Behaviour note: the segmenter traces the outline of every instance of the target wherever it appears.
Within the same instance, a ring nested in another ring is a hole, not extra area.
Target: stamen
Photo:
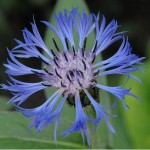
[[[43,68],[44,71],[50,75],[54,75],[53,74],[49,72],[46,68]]]
[[[56,60],[56,56],[54,59],[54,62],[59,69],[60,67],[57,62]],[[57,60],[58,60],[58,59],[57,58]]]
[[[34,74],[41,75],[45,75],[42,73],[40,73],[34,70],[31,70],[31,72],[33,72]]]
[[[69,73],[71,77],[74,77],[74,72],[70,70],[69,69]]]
[[[61,80],[61,85],[62,87],[66,87],[67,86],[63,84]]]
[[[82,57],[84,57],[85,49],[82,48],[81,50],[82,52]]]
[[[72,81],[67,73],[67,78],[71,83]]]
[[[92,63],[94,63],[96,57],[95,53],[91,62]]]
[[[96,77],[99,73],[101,71],[98,70],[92,74]]]
[[[49,65],[49,63],[45,61],[39,56],[38,57],[41,61],[47,65]]]
[[[84,66],[84,70],[86,70],[86,65],[83,59],[82,62]]]
[[[83,72],[79,70],[76,70],[76,73],[80,76],[84,77]]]
[[[80,73],[83,78],[84,76],[83,72],[79,70]]]
[[[53,50],[51,48],[51,52],[55,58],[56,57],[57,57]]]
[[[55,48],[56,48],[58,52],[60,51],[56,42],[54,38],[55,37],[52,38]]]
[[[53,85],[50,84],[46,84],[42,82],[41,84],[44,86],[48,86],[49,87]]]
[[[78,83],[80,86],[81,88],[82,86],[82,85],[79,80],[80,79],[77,79]]]
[[[65,59],[68,63],[68,59],[65,52],[63,54],[65,58]]]
[[[92,53],[95,53],[97,48],[97,44],[98,42],[97,39]]]
[[[72,46],[73,50],[74,56],[76,55],[75,48],[76,47]]]
[[[52,49],[51,50],[51,51],[55,59],[56,58],[58,61],[58,58]]]
[[[65,37],[66,47],[67,45],[67,50],[69,50],[69,46],[67,37]]]
[[[83,49],[87,48],[86,47],[87,37],[85,37],[84,42]]]
[[[61,79],[63,78],[58,74],[58,73],[56,69],[55,68],[55,72],[57,76]]]

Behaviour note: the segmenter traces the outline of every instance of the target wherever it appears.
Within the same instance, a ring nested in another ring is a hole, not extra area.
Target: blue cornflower
[[[11,81],[8,85],[2,84],[3,89],[11,91],[14,96],[10,99],[9,103],[12,103],[16,108],[19,111],[26,117],[34,117],[28,128],[35,127],[37,132],[39,132],[45,128],[55,120],[54,138],[56,142],[56,133],[64,103],[68,102],[69,104],[74,106],[76,111],[76,118],[71,128],[63,132],[63,135],[66,136],[73,132],[80,131],[83,138],[86,136],[89,147],[90,145],[90,137],[87,125],[88,121],[94,125],[98,125],[101,119],[104,119],[110,130],[115,134],[115,130],[109,122],[107,117],[107,113],[104,111],[105,107],[99,104],[93,92],[100,89],[109,92],[122,102],[126,109],[127,107],[124,101],[124,96],[129,95],[134,96],[129,89],[124,88],[123,85],[114,87],[103,85],[97,82],[98,77],[114,74],[120,74],[125,75],[129,78],[131,77],[138,80],[138,78],[130,74],[131,73],[141,69],[134,65],[140,63],[144,58],[140,58],[134,54],[131,53],[132,49],[128,41],[123,32],[117,32],[118,25],[117,21],[113,20],[106,26],[106,21],[103,15],[100,23],[99,17],[101,16],[92,14],[88,15],[85,13],[80,14],[75,7],[71,12],[64,10],[64,13],[60,12],[59,14],[54,16],[57,27],[55,27],[48,22],[42,21],[60,40],[63,46],[61,50],[55,37],[48,40],[52,40],[56,49],[55,51],[51,50],[47,47],[42,39],[35,23],[35,21],[31,24],[32,28],[32,32],[25,28],[23,31],[24,42],[17,40],[18,45],[13,49],[8,51],[9,56],[8,63],[4,65],[7,69],[6,72],[9,76]],[[57,90],[41,105],[39,107],[30,109],[22,108],[21,104],[27,100],[29,96],[38,91],[45,89],[46,88],[53,88]],[[114,55],[107,59],[99,62],[95,62],[95,58],[109,46],[119,40],[123,41]],[[37,69],[29,67],[19,62],[18,58],[36,58],[40,60],[44,63],[44,67],[41,69]],[[41,82],[31,83],[20,81],[11,76],[31,75],[32,74],[41,79]],[[83,107],[88,105],[92,105],[96,113],[96,118],[89,117],[84,111]],[[88,41],[88,37],[92,32],[96,32],[95,41],[92,48],[88,51],[86,44]],[[74,35],[76,33],[79,37],[78,44],[75,44]],[[41,51],[39,51],[39,48],[43,50],[47,55],[47,56],[42,55]]]

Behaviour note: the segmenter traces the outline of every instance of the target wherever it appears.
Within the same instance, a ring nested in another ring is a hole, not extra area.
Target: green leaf
[[[11,109],[12,106],[9,104],[7,104],[7,103],[9,99],[9,97],[0,95],[0,111],[7,110]]]
[[[131,92],[137,95],[141,100],[141,102],[132,97],[128,97],[126,98],[126,102],[129,106],[129,110],[124,112],[123,115],[129,134],[130,134],[133,145],[133,148],[143,149],[150,148],[150,129],[149,131],[150,119],[149,115],[150,113],[150,101],[149,99],[150,95],[149,90],[150,92],[150,82],[149,78],[150,70],[150,62],[147,61],[144,65],[145,66],[144,71],[144,73],[140,72],[137,72],[132,75],[134,75],[140,78],[142,82],[142,84],[138,83],[137,81],[133,79],[129,80],[129,81],[126,86],[128,88],[132,87]],[[124,78],[121,79],[121,80],[122,81]]]
[[[50,126],[42,132],[38,134],[36,134],[34,130],[32,130],[29,132],[27,132],[27,128],[29,124],[29,119],[24,118],[22,115],[17,112],[12,111],[12,112],[1,111],[0,114],[0,130],[1,128],[0,137],[0,149],[5,148],[9,149],[10,148],[15,148],[13,149],[20,148],[44,148],[57,148],[55,149],[62,148],[73,148],[71,149],[78,148],[86,148],[86,147],[82,145],[82,141],[79,141],[79,137],[77,136],[73,139],[73,143],[70,142],[67,138],[63,138],[63,137],[58,138],[58,143],[56,144],[54,143],[53,138],[53,128],[54,127]],[[62,128],[66,127],[67,125],[66,123],[65,126],[59,126]],[[63,121],[65,122],[65,117]]]
[[[117,149],[131,149],[133,147],[131,139],[128,131],[128,127],[126,125],[125,119],[123,114],[125,110],[124,109],[122,103],[117,102],[119,103],[118,104],[114,111],[113,112],[113,113],[118,115],[117,116],[115,119],[114,117],[112,121],[117,133],[116,136],[113,136],[114,147]]]
[[[76,149],[81,148],[79,146],[71,143],[57,143],[57,145],[53,142],[35,139],[18,138],[8,138],[0,137],[0,148],[3,149],[71,149],[69,148],[74,149]]]

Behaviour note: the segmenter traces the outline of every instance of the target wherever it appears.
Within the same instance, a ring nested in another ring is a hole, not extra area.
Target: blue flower
[[[6,72],[9,76],[11,81],[8,85],[2,84],[2,88],[13,93],[13,97],[8,101],[15,106],[17,110],[21,112],[24,116],[33,118],[30,124],[29,128],[35,127],[37,132],[39,132],[55,121],[54,138],[56,142],[56,138],[57,126],[59,125],[61,113],[63,106],[66,102],[75,107],[76,113],[76,119],[70,128],[62,133],[65,136],[77,131],[81,132],[82,137],[86,136],[88,145],[90,146],[90,136],[87,123],[90,123],[94,125],[98,125],[101,119],[104,119],[110,130],[115,133],[114,129],[107,118],[108,113],[105,112],[105,107],[98,103],[98,101],[93,92],[99,90],[99,89],[104,90],[110,93],[123,103],[126,109],[127,107],[124,101],[126,95],[134,96],[129,89],[124,88],[123,85],[114,87],[103,85],[97,82],[97,78],[103,76],[114,74],[126,75],[129,78],[133,78],[139,81],[138,78],[130,74],[131,73],[142,69],[134,65],[141,63],[140,62],[145,58],[140,58],[136,55],[131,53],[132,49],[128,41],[123,32],[117,32],[118,26],[117,21],[113,20],[106,26],[106,21],[103,15],[100,23],[100,14],[96,15],[92,14],[88,15],[85,13],[80,14],[75,7],[71,12],[64,10],[64,12],[54,16],[56,23],[56,27],[46,21],[42,21],[60,40],[64,49],[60,49],[56,38],[48,39],[53,41],[56,50],[49,49],[45,44],[41,37],[36,25],[35,22],[31,23],[32,28],[32,32],[25,28],[22,32],[24,40],[25,41],[15,40],[18,45],[13,49],[8,51],[9,56],[8,63],[5,64]],[[27,100],[30,96],[36,92],[47,88],[52,88],[57,89],[43,104],[36,108],[29,109],[21,107],[21,104]],[[95,62],[96,57],[112,44],[118,40],[122,41],[121,45],[114,55],[107,59],[99,62]],[[36,58],[40,60],[44,63],[44,67],[41,69],[37,69],[29,67],[19,62],[18,58]],[[35,83],[27,83],[14,78],[16,76],[27,75],[31,75],[33,74],[42,81]],[[84,111],[83,107],[88,105],[92,105],[96,113],[96,118],[89,117]],[[89,51],[86,44],[88,41],[88,37],[92,32],[96,32],[95,41],[92,48]],[[74,31],[79,36],[78,44],[75,44],[74,35]],[[47,55],[47,56],[42,55],[41,51],[39,51],[39,48],[43,50]]]

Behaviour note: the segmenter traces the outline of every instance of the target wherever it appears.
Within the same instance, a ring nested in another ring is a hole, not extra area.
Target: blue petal
[[[65,43],[65,38],[67,38],[71,45],[71,47],[74,47],[75,49],[75,45],[73,35],[73,29],[74,19],[77,12],[77,10],[75,7],[70,13],[70,15],[65,9],[64,14],[64,15],[61,13],[59,13],[58,17],[57,15],[53,16],[55,17],[55,20],[57,24],[57,28],[56,28],[49,23],[45,21],[41,21],[45,24],[54,32],[55,32],[60,39],[63,45],[65,51],[66,49],[67,51],[66,41]]]
[[[134,54],[131,54],[132,48],[131,48],[129,43],[127,39],[123,38],[123,41],[119,49],[116,54],[115,54],[111,57],[94,65],[93,64],[93,68],[100,66],[98,69],[102,72],[98,75],[101,76],[112,74],[122,74],[135,78],[137,80],[139,79],[137,78],[132,75],[129,74],[132,72],[134,72],[138,70],[141,70],[141,68],[133,65],[140,63],[144,58],[145,57],[140,58]],[[108,70],[104,71],[102,71],[106,69]]]
[[[11,61],[9,60],[7,60],[8,64],[5,64],[3,65],[7,68],[6,73],[10,75],[17,76],[21,75],[34,74],[33,71],[35,71],[39,73],[44,73],[44,71],[42,70],[40,70],[32,68],[29,67],[24,65],[17,60],[14,56],[12,52],[8,50],[8,53],[11,59]]]
[[[48,125],[52,123],[55,117],[59,117],[58,113],[59,115],[61,110],[62,109],[56,109],[56,111],[52,112],[54,108],[54,107],[58,101],[60,97],[64,91],[64,89],[62,92],[62,90],[58,92],[58,93],[54,98],[54,95],[47,100],[47,103],[43,105],[43,109],[38,109],[38,111],[36,111],[32,110],[30,115],[30,111],[26,110],[26,115],[28,112],[30,117],[32,115],[34,118],[30,124],[29,129],[33,127],[34,125],[35,127],[37,132],[39,132],[46,128]],[[62,106],[63,106],[65,99],[66,101],[66,95],[63,100],[64,101],[59,104]],[[60,107],[59,105],[58,107]]]
[[[26,34],[26,39],[27,37],[29,41],[33,41],[31,42],[33,43],[37,46],[41,48],[52,58],[53,58],[53,56],[50,51],[45,44],[41,37],[39,32],[35,23],[35,20],[34,23],[31,23],[33,32],[35,34],[33,34],[29,31],[26,29],[23,30],[24,34]],[[17,48],[19,48],[18,46]]]
[[[105,17],[103,15],[102,21],[100,27],[99,26],[99,13],[97,17],[96,16],[94,17],[96,28],[96,38],[97,44],[96,55],[97,55],[104,50],[110,45],[118,40],[122,38],[122,32],[116,34],[116,31],[118,27],[117,22],[114,20],[111,21],[107,26],[105,25],[106,23]]]
[[[14,83],[9,83],[9,85],[8,86],[4,84],[1,84],[2,88],[6,90],[8,90],[12,92],[13,95],[14,93],[14,97],[11,98],[8,103],[11,103],[16,105],[16,102],[18,106],[19,105],[23,103],[26,99],[34,93],[45,88],[47,88],[40,83],[42,82],[34,83],[30,83],[19,81],[11,77],[10,77],[13,82]]]
[[[25,117],[32,117],[38,114],[44,110],[45,110],[45,109],[53,99],[57,96],[60,91],[61,90],[58,90],[50,96],[46,101],[47,102],[45,102],[41,105],[38,107],[30,109],[23,108],[15,105],[16,109],[22,113]]]
[[[83,47],[83,43],[86,37],[92,32],[95,27],[95,25],[96,24],[92,23],[93,19],[93,15],[92,14],[88,15],[84,13],[82,15],[78,14],[78,20],[75,20],[75,28],[79,36],[79,49]]]
[[[66,136],[74,132],[79,131],[81,132],[82,138],[83,136],[84,138],[83,133],[86,135],[87,141],[87,142],[90,148],[90,137],[87,125],[88,118],[89,119],[85,114],[82,107],[80,97],[78,92],[77,91],[75,98],[76,115],[76,119],[74,123],[71,128],[67,130],[62,133],[65,137]]]
[[[105,121],[112,133],[116,134],[115,130],[108,120],[108,118],[106,116],[107,112],[106,114],[103,110],[104,107],[103,107],[95,101],[88,91],[85,89],[84,90],[84,91],[92,104],[96,112],[97,118],[95,121],[96,122],[92,122],[95,124],[99,124],[100,121],[103,117]]]
[[[23,30],[23,35],[25,42],[24,44],[23,42],[16,39],[15,40],[18,44],[19,45],[15,47],[12,51],[12,52],[14,55],[14,56],[22,58],[29,58],[33,57],[40,58],[46,62],[47,62],[47,64],[51,63],[51,61],[40,53],[37,48],[35,43],[33,43],[31,39],[30,40],[24,31]]]
[[[124,98],[127,94],[128,95],[132,96],[131,92],[130,94],[130,89],[126,89],[121,86],[115,87],[111,87],[98,84],[96,84],[96,88],[97,87],[106,91],[109,92],[115,96],[120,100],[121,100],[121,101],[123,104],[126,110],[128,107],[126,103],[125,105]]]

